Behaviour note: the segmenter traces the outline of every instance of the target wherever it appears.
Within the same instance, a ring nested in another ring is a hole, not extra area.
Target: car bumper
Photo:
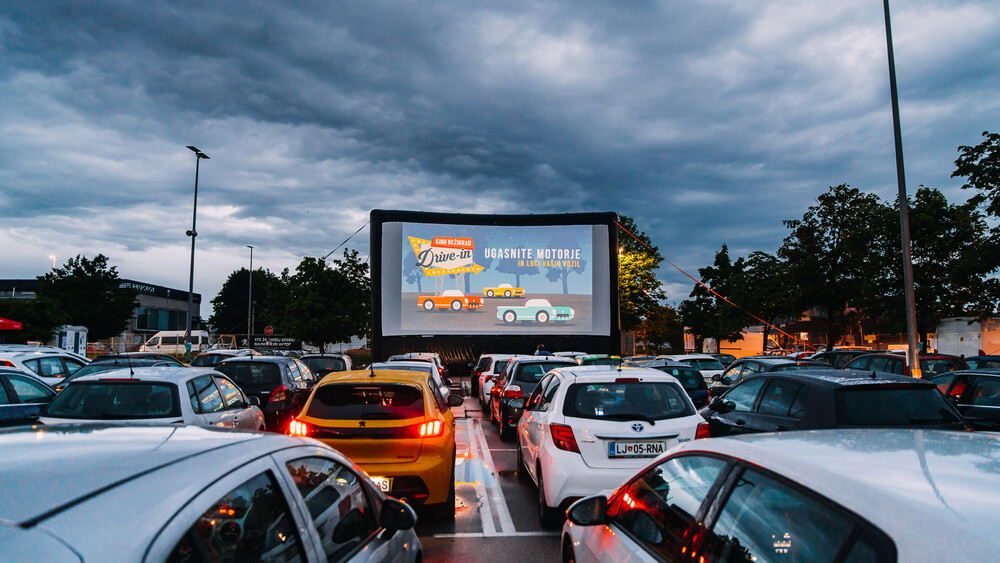
[[[394,497],[404,499],[412,505],[437,504],[447,500],[451,484],[454,478],[453,472],[454,454],[452,450],[450,458],[446,455],[436,456],[422,456],[415,461],[406,463],[364,463],[358,464],[371,476],[392,478],[391,489],[386,493]]]
[[[539,459],[539,467],[542,472],[545,485],[546,501],[549,506],[564,509],[575,500],[617,488],[642,468],[631,467],[595,468],[587,466],[580,454],[552,448],[554,451],[546,451]],[[643,467],[655,458],[650,458],[643,461]]]

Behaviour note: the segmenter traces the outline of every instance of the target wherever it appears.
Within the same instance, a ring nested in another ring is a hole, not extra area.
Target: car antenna
[[[872,379],[877,379],[877,375],[875,370],[873,370],[871,376]]]
[[[129,369],[130,379],[134,378],[134,372],[133,367],[131,363],[131,358],[128,354],[127,349],[127,347],[124,353],[123,351],[123,355],[125,356]]]
[[[374,371],[374,362],[373,362],[369,364],[370,373],[369,377],[375,378],[376,374]]]

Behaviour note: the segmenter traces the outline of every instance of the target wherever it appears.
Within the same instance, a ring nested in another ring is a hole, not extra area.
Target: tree
[[[984,205],[987,213],[995,217],[1000,217],[1000,134],[983,131],[984,141],[974,147],[968,146],[958,146],[960,156],[955,162],[956,170],[952,173],[952,177],[964,177],[968,180],[962,189],[975,189],[978,193],[968,200],[975,205]]]
[[[751,318],[725,301],[720,295],[732,300],[734,287],[734,283],[743,274],[744,262],[740,257],[734,264],[730,259],[727,246],[723,244],[721,249],[716,255],[712,266],[698,269],[701,281],[713,291],[701,285],[695,285],[690,295],[693,299],[683,301],[680,306],[680,311],[684,324],[692,329],[697,338],[712,337],[718,343],[727,340],[737,340],[741,338],[743,329],[755,322]]]
[[[287,268],[282,274],[281,279],[288,292],[280,320],[281,331],[293,337],[319,346],[322,351],[327,343],[348,341],[353,336],[365,336],[370,329],[371,286],[367,263],[359,261],[357,252],[344,249],[344,260],[333,260],[332,267],[323,260],[307,257],[297,266],[295,274],[289,275]]]
[[[743,272],[734,283],[734,295],[733,300],[746,310],[768,323],[763,325],[762,353],[766,351],[772,325],[778,324],[783,317],[796,316],[800,311],[790,302],[788,289],[789,283],[788,265],[775,256],[755,250],[745,259]]]
[[[47,297],[57,301],[66,315],[66,324],[88,327],[88,336],[91,341],[105,339],[119,334],[125,329],[137,305],[137,290],[119,287],[121,282],[115,267],[108,267],[108,258],[101,253],[91,259],[79,255],[69,260],[62,266],[43,276],[39,276],[40,286],[37,293],[38,297]]]
[[[540,272],[537,266],[535,266],[533,261],[527,261],[523,259],[511,258],[499,258],[496,267],[496,271],[500,273],[511,274],[515,276],[514,287],[522,287],[520,282],[521,276],[536,275]],[[520,249],[526,249],[525,245],[521,244],[516,247]],[[530,264],[530,266],[522,265],[523,264]]]
[[[620,320],[621,331],[628,332],[638,329],[650,313],[660,308],[659,301],[666,297],[660,282],[655,273],[663,259],[650,239],[644,233],[640,232],[632,219],[626,216],[619,216],[618,221],[622,228],[638,237],[644,244],[640,243],[627,233],[620,233],[619,244],[619,268],[618,273]]]
[[[403,266],[402,273],[405,279],[408,284],[416,284],[418,293],[422,293],[421,280],[425,277],[423,269],[418,263],[415,253],[407,252],[403,262]]]
[[[657,304],[650,309],[636,331],[637,338],[646,341],[654,354],[659,354],[663,348],[674,351],[683,349],[683,327],[678,312],[671,306]]]
[[[217,295],[211,301],[213,312],[208,321],[215,332],[222,334],[238,334],[247,332],[248,309],[250,293],[248,269],[242,268],[231,273]],[[278,304],[279,311],[285,301],[279,298],[284,292],[284,288],[279,277],[269,271],[259,268],[253,271],[252,297],[255,303],[253,307],[253,326],[255,332],[266,326],[274,324],[277,314],[273,307]]]
[[[568,278],[571,273],[583,274],[586,270],[587,261],[574,259],[564,260],[554,255],[548,258],[539,257],[542,261],[544,267],[548,268],[546,278],[551,282],[562,281],[562,294],[568,294]],[[563,249],[574,250],[581,248],[580,241],[563,233],[559,233],[547,242],[547,249],[555,251]],[[546,261],[550,264],[545,266]]]
[[[831,348],[856,320],[858,311],[877,311],[879,290],[899,246],[892,248],[891,228],[898,232],[898,216],[874,194],[866,194],[843,183],[819,196],[817,205],[811,206],[800,220],[787,220],[783,223],[792,231],[777,253],[788,265],[791,303],[800,311],[815,308],[826,318],[827,345]]]
[[[0,317],[11,319],[22,323],[22,330],[16,331],[0,331],[0,340],[9,343],[26,343],[30,341],[48,342],[58,330],[62,326],[66,324],[66,315],[57,301],[48,297],[37,297],[33,299],[24,299],[6,298],[0,299]]]

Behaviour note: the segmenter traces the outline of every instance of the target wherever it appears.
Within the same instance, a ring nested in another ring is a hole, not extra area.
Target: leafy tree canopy
[[[248,269],[242,268],[230,274],[215,298],[211,301],[213,312],[208,321],[216,333],[225,334],[242,334],[248,331],[248,308],[251,289]],[[284,287],[279,277],[269,271],[258,268],[253,271],[252,299],[255,303],[253,307],[253,331],[259,333],[266,326],[276,324],[277,315],[274,310],[279,310],[283,304]]]
[[[640,239],[642,244],[626,232],[619,231],[619,313],[621,330],[628,332],[638,329],[647,317],[660,307],[659,301],[666,297],[656,273],[663,259],[657,248],[646,234],[642,232],[630,217],[619,215],[618,222],[622,227]]]
[[[699,341],[709,336],[719,342],[726,340],[739,340],[743,329],[756,323],[753,319],[723,300],[716,293],[731,300],[738,280],[742,275],[745,267],[743,258],[739,258],[734,264],[731,260],[725,243],[715,257],[713,265],[698,270],[702,282],[712,289],[715,293],[701,285],[695,285],[690,295],[691,299],[682,302],[680,308],[681,316],[685,325],[691,328]]]
[[[37,297],[33,299],[22,299],[6,298],[0,299],[0,317],[21,322],[23,329],[18,331],[0,331],[0,341],[11,343],[26,343],[30,341],[48,342],[61,326],[67,324],[66,315],[57,301],[48,297]]]
[[[69,260],[62,266],[43,276],[39,276],[40,286],[37,295],[55,300],[66,314],[66,324],[87,326],[89,340],[94,341],[115,336],[125,330],[137,304],[137,292],[133,289],[119,287],[121,282],[115,266],[108,266],[108,258],[101,253],[91,259],[79,255]]]
[[[981,143],[975,146],[961,146],[957,148],[961,156],[955,161],[956,170],[952,173],[952,177],[965,177],[967,181],[963,188],[976,190],[978,193],[968,200],[975,205],[983,205],[988,214],[995,217],[1000,217],[1000,134],[984,131],[982,135],[984,139]]]

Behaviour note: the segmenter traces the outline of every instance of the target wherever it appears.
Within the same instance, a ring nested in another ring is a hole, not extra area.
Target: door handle
[[[745,420],[741,419],[737,419],[733,422],[737,425],[743,425],[747,422]]]

